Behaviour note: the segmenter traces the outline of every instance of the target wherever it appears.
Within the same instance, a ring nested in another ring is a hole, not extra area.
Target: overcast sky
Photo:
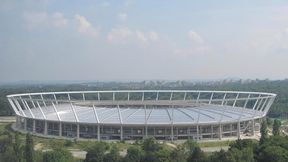
[[[185,1],[165,0],[115,0],[93,1],[87,0],[81,1],[77,0],[0,0],[0,82],[6,82],[24,80],[98,80],[102,81],[109,80],[137,80],[164,79],[171,80],[194,79],[224,79],[230,77],[258,79],[281,79],[288,78],[288,0],[234,0],[189,0]]]

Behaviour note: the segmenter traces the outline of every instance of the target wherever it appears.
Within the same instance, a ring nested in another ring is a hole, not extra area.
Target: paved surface
[[[16,120],[15,116],[0,116],[0,123],[7,123],[16,122]]]

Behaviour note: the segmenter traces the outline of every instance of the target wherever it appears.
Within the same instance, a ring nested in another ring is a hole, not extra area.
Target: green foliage
[[[273,131],[272,132],[274,136],[276,136],[280,135],[280,133],[281,121],[276,119],[275,118],[273,125]]]
[[[142,147],[135,146],[131,146],[127,149],[127,153],[124,159],[125,162],[141,162],[141,160],[142,160],[144,156],[144,151],[140,148]]]
[[[34,145],[32,136],[29,132],[26,136],[25,152],[25,156],[26,162],[34,162]]]
[[[51,151],[47,151],[44,153],[43,154],[43,162],[73,162],[74,160],[71,153],[66,150],[62,148],[57,148]]]
[[[258,161],[265,162],[287,162],[288,160],[288,150],[280,146],[272,146],[274,145],[270,146],[264,147],[262,151],[260,152],[259,159]]]
[[[260,132],[261,134],[260,140],[260,144],[262,144],[268,137],[267,123],[265,119],[261,124]]]
[[[189,155],[187,162],[206,162],[207,160],[207,159],[204,153],[200,148],[201,147],[195,147],[195,148],[191,155]]]
[[[110,150],[110,152],[106,154],[104,158],[104,162],[119,162],[121,160],[121,156],[120,156],[118,147],[115,145],[113,145]]]
[[[178,147],[177,145],[177,148],[171,151],[170,156],[170,161],[173,162],[186,162],[185,148],[183,146],[179,145]]]
[[[107,143],[103,142],[95,142],[95,143],[92,147],[88,148],[85,160],[83,161],[86,162],[104,162],[105,152],[109,149],[109,145]]]

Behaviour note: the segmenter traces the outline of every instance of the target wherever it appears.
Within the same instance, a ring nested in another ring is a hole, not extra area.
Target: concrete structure
[[[259,132],[261,120],[266,115],[277,94],[254,92],[220,91],[169,90],[138,90],[136,91],[93,91],[51,92],[8,95],[7,97],[16,115],[16,128],[38,134],[56,136],[60,136],[70,138],[86,138],[102,140],[110,140],[114,139],[123,140],[133,140],[140,139],[153,135],[156,139],[167,140],[189,139],[202,140],[221,139],[229,137],[253,136],[255,132]]]

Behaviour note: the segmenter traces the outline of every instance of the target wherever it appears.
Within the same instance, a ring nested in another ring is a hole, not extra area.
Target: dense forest
[[[149,89],[175,89],[198,90],[225,90],[254,91],[269,92],[276,93],[277,97],[269,112],[268,116],[274,118],[288,118],[288,79],[284,80],[278,80],[274,81],[264,80],[255,80],[247,82],[243,82],[243,80],[231,81],[225,82],[221,81],[205,82],[199,82],[177,81],[173,82],[157,81],[130,82],[91,82],[68,84],[41,84],[37,83],[33,84],[10,84],[0,86],[0,116],[11,115],[13,114],[12,110],[9,105],[5,95],[11,94],[18,93],[54,91],[66,91],[89,90],[126,90]]]

